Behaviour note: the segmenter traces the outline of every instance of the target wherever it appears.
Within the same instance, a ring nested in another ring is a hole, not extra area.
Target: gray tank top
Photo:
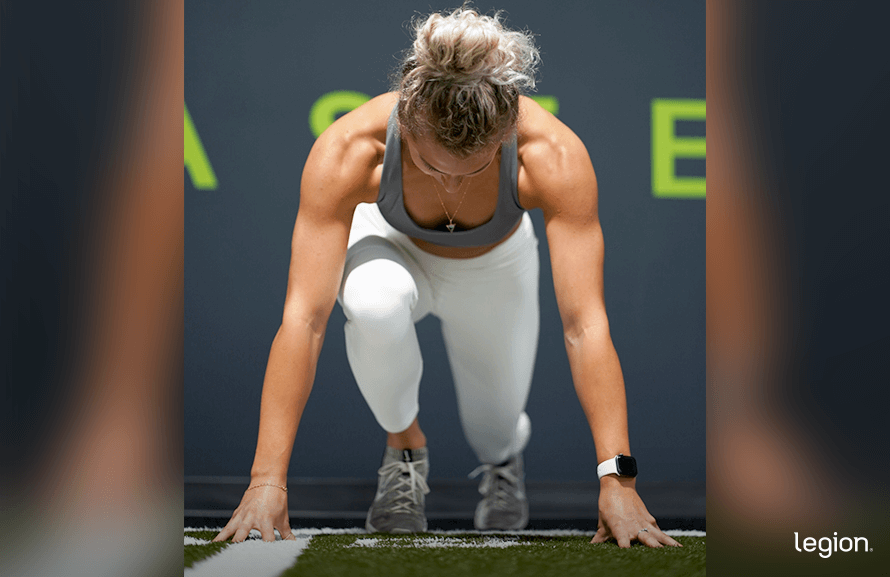
[[[438,229],[423,228],[411,219],[404,206],[402,183],[401,141],[394,108],[388,122],[386,144],[377,204],[384,219],[393,227],[408,236],[443,246],[470,247],[490,245],[503,239],[519,221],[525,211],[519,204],[517,189],[517,155],[515,138],[501,146],[498,199],[494,214],[489,221],[471,229],[448,232],[444,225]]]

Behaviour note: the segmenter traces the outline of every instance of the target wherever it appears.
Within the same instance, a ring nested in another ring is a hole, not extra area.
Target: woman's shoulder
[[[520,156],[534,165],[538,164],[551,166],[565,157],[580,154],[587,156],[586,148],[578,136],[566,125],[559,119],[530,98],[522,96],[520,100],[520,114],[517,135],[517,145]]]
[[[385,133],[387,123],[391,112],[398,100],[398,93],[390,92],[376,96],[337,119],[325,132],[329,131],[338,132],[351,131],[361,134],[374,134]]]
[[[304,170],[304,180],[316,178],[323,180],[326,184],[325,188],[333,187],[348,195],[376,197],[375,171],[382,162],[385,149],[387,124],[391,110],[397,101],[397,94],[387,93],[372,99],[336,120],[318,137],[311,150]]]
[[[563,195],[565,190],[571,188],[595,186],[595,177],[587,149],[579,137],[565,124],[530,98],[520,97],[520,118],[517,136],[517,152],[520,168],[519,191],[523,206],[540,207],[551,194]]]
[[[372,99],[337,119],[322,133],[316,141],[316,145],[329,148],[337,148],[341,150],[351,148],[367,149],[368,147],[377,148],[377,144],[385,146],[387,125],[390,114],[397,100],[397,94],[391,93],[385,93]]]

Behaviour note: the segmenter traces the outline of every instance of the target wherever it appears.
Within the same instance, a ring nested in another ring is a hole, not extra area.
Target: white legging
[[[407,236],[388,225],[374,204],[359,204],[354,215],[339,300],[347,319],[345,330],[347,356],[358,386],[379,424],[390,433],[405,431],[419,414],[419,388],[422,371],[422,358],[414,324],[430,313],[439,317],[457,395],[458,406],[465,437],[482,463],[500,463],[525,449],[532,428],[525,411],[536,353],[539,328],[538,280],[539,276],[538,243],[529,215],[525,214],[517,231],[507,240],[482,256],[466,259],[450,259],[429,254],[413,244]]]

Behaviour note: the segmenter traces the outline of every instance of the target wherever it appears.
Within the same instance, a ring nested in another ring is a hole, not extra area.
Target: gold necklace
[[[455,226],[454,220],[459,210],[468,191],[468,189],[464,191],[463,195],[453,215],[449,214],[436,187],[434,185],[434,189],[445,214],[449,221],[449,222],[446,226],[450,234],[454,232]],[[459,192],[466,182],[466,176],[461,182],[457,192]],[[438,182],[434,176],[434,184]]]

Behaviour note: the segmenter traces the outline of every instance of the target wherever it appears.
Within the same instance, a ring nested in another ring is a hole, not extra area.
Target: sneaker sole
[[[421,530],[417,531],[401,528],[395,528],[391,530],[387,531],[381,531],[375,528],[370,522],[366,520],[365,530],[371,533],[379,533],[402,534],[407,534],[422,533],[427,531],[426,522]]]
[[[502,527],[498,526],[485,526],[478,521],[478,517],[474,516],[474,528],[481,531],[488,530],[507,531],[524,530],[528,524],[529,518],[529,514],[526,509],[518,522],[512,525]]]

